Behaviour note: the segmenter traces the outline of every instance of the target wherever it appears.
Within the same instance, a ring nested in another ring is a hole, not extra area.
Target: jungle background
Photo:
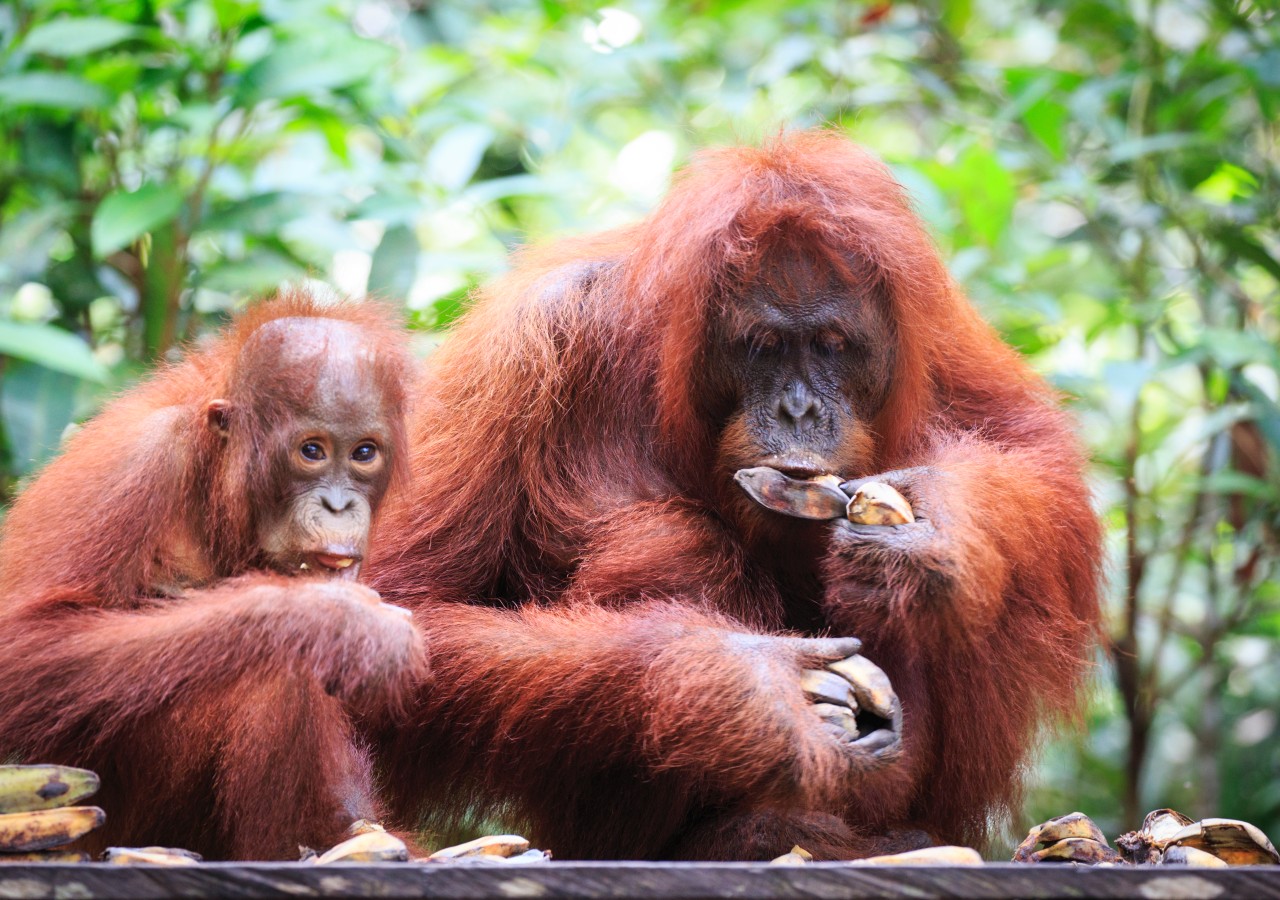
[[[957,278],[1000,331],[1070,398],[1095,458],[1095,498],[1110,527],[1109,612],[1086,728],[1046,743],[1015,829],[1079,808],[1114,836],[1155,807],[1248,819],[1280,839],[1280,583],[1277,578],[1280,519],[1280,150],[1280,15],[1262,0],[961,0],[949,3],[736,0],[577,2],[552,0],[21,0],[0,8],[0,507],[56,449],[67,427],[254,296],[305,278],[401,301],[425,354],[445,334],[474,286],[502,270],[514,245],[631,221],[649,211],[690,152],[710,144],[761,140],[784,127],[829,125],[882,154],[909,189]]]

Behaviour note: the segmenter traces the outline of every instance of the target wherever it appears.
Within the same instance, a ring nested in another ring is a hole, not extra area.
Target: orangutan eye
[[[748,336],[745,340],[745,344],[749,357],[772,355],[784,349],[784,343],[778,335],[766,332],[756,332]]]
[[[814,341],[814,350],[825,355],[834,355],[843,352],[847,346],[847,342],[844,337],[838,334],[830,332],[824,332],[816,337]]]
[[[363,442],[355,447],[351,455],[351,459],[360,463],[368,463],[373,461],[378,455],[378,449],[376,445],[371,442]]]
[[[299,451],[304,458],[310,461],[322,461],[327,458],[324,449],[318,442],[312,441],[307,441],[302,444]]]

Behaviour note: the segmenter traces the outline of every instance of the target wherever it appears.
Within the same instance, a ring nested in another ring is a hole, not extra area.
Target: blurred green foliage
[[[1245,818],[1280,834],[1280,585],[1276,581],[1280,501],[1280,176],[1280,20],[1271,4],[1246,0],[965,0],[943,3],[618,0],[613,6],[552,0],[97,0],[23,0],[0,7],[0,501],[55,450],[65,427],[244,301],[289,279],[323,279],[350,293],[369,291],[402,300],[426,350],[462,309],[469,289],[503,268],[513,245],[630,220],[650,209],[678,165],[704,144],[758,140],[784,127],[829,125],[883,154],[912,193],[958,278],[1004,335],[1073,398],[1096,461],[1097,501],[1111,526],[1110,613],[1087,730],[1046,746],[1020,826],[1079,807],[1114,834],[1157,805]]]

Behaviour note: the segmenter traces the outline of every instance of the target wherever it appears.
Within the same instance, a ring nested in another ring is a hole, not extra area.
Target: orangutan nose
[[[790,425],[798,431],[817,424],[819,415],[823,408],[821,401],[803,382],[793,381],[786,385],[778,401],[777,416],[780,423]]]
[[[320,494],[320,501],[325,510],[335,515],[340,515],[353,508],[356,502],[356,498],[354,494],[341,487],[329,487],[322,490]]]

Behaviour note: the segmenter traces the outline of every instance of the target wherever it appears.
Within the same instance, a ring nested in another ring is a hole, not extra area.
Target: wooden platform
[[[980,867],[870,868],[838,863],[785,867],[735,863],[685,864],[556,862],[542,865],[428,865],[410,864],[317,866],[298,864],[206,864],[196,867],[124,867],[101,864],[0,866],[0,898],[127,898],[212,897],[243,898],[320,897],[441,898],[461,900],[540,898],[649,898],[653,900],[750,900],[754,898],[1059,898],[1102,897],[1195,899],[1280,898],[1280,867],[1244,867],[1231,869],[1137,868],[1078,868],[1073,866],[996,864]]]

